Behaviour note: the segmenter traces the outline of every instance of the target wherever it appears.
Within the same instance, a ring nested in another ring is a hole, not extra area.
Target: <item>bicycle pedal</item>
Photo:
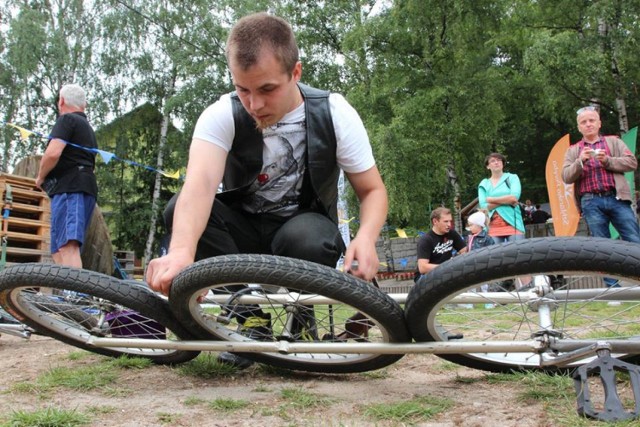
[[[619,421],[637,418],[640,414],[640,403],[638,399],[640,395],[640,367],[611,357],[609,348],[599,348],[597,352],[598,357],[591,362],[576,369],[572,375],[577,396],[577,411],[579,415],[589,418],[604,421]],[[616,372],[626,372],[629,377],[635,400],[634,405],[634,410],[627,411],[620,400],[617,390]],[[594,409],[593,402],[588,383],[588,377],[599,375],[603,387],[604,395],[604,406],[601,411]]]

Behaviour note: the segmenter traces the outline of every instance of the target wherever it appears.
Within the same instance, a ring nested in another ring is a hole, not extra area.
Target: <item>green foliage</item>
[[[482,171],[478,157],[483,157],[489,147],[496,144],[496,135],[504,114],[498,96],[504,89],[500,73],[490,67],[496,50],[486,43],[497,27],[494,7],[418,1],[401,1],[387,14],[366,24],[369,28],[358,44],[370,46],[366,59],[374,77],[353,90],[350,98],[362,114],[369,128],[379,166],[390,195],[390,223],[427,224],[430,210],[440,205],[451,206],[458,190],[452,183],[472,190],[479,181]],[[481,25],[486,29],[482,34],[467,31],[473,25]],[[474,191],[468,191],[463,199],[471,197]]]
[[[604,134],[617,134],[638,124],[640,113],[639,81],[640,3],[636,0],[605,0],[596,2],[496,0],[438,2],[433,0],[297,2],[287,0],[242,2],[228,0],[179,2],[134,0],[127,2],[65,0],[60,2],[10,0],[0,7],[0,111],[4,120],[47,133],[55,116],[56,93],[63,82],[74,80],[88,88],[90,116],[97,129],[114,122],[101,135],[100,146],[130,160],[154,167],[161,158],[165,171],[185,167],[189,141],[199,114],[232,86],[223,50],[230,26],[246,13],[268,10],[287,18],[296,32],[303,62],[303,82],[343,93],[360,113],[368,130],[376,159],[390,196],[389,225],[422,227],[434,206],[470,203],[476,196],[478,182],[488,174],[482,163],[487,153],[498,150],[508,157],[507,171],[519,174],[523,187],[522,198],[544,203],[547,198],[544,171],[547,155],[557,140],[569,132],[576,142],[575,109],[591,102],[601,104]],[[163,224],[151,225],[153,201],[157,198],[159,212],[180,184],[163,178],[158,195],[154,190],[155,175],[145,170],[115,162],[100,166],[101,202],[109,208],[108,222],[115,246],[143,253],[150,226],[159,238]],[[1,170],[7,170],[16,158],[42,150],[41,141],[19,142],[14,131],[4,128],[0,134]],[[179,125],[182,134],[171,128],[166,147],[160,152],[160,125],[163,114]]]
[[[145,104],[96,131],[100,149],[115,153],[118,158],[136,162],[139,166],[114,159],[107,164],[99,162],[97,168],[98,183],[100,187],[99,202],[109,229],[114,247],[134,251],[140,257],[144,252],[151,213],[152,191],[156,174],[140,165],[155,166],[162,117],[161,113],[152,104]],[[186,137],[171,125],[168,134],[163,169],[172,172],[179,170],[183,172],[186,165],[188,143]],[[181,181],[163,177],[159,203],[161,212],[169,199],[180,189]],[[165,232],[161,221],[157,228],[156,241],[157,243]]]

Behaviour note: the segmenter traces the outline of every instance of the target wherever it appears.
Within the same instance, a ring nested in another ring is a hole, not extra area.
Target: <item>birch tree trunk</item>
[[[163,116],[161,124],[160,137],[157,156],[156,169],[161,171],[163,168],[165,147],[167,142],[167,137],[170,119],[170,110],[168,101],[174,93],[175,89],[177,74],[177,69],[173,67],[170,78],[169,87],[163,103],[165,107],[163,110]],[[158,218],[158,201],[160,197],[160,193],[162,181],[162,174],[156,173],[154,188],[152,199],[151,216],[149,223],[149,231],[144,254],[144,266],[146,267],[151,259]]]
[[[151,259],[156,227],[158,218],[158,201],[160,196],[160,192],[162,180],[162,176],[160,173],[156,173],[154,188],[152,199],[151,216],[149,224],[149,231],[144,254],[144,265],[146,267]],[[164,158],[164,149],[167,139],[168,126],[170,118],[169,112],[165,110],[161,124],[161,129],[156,166],[158,170],[162,170]]]

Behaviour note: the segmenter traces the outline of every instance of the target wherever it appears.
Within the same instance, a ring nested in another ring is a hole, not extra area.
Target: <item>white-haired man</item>
[[[82,268],[80,250],[95,206],[98,191],[97,182],[94,172],[96,153],[81,147],[97,148],[96,137],[84,111],[86,107],[86,94],[82,87],[75,84],[67,84],[62,87],[59,93],[58,108],[59,116],[50,134],[46,150],[41,160],[36,185],[47,192],[51,200],[51,253],[55,263],[72,267]]]

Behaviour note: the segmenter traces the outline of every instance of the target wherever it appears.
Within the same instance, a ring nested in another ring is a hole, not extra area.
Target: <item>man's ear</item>
[[[299,82],[301,78],[302,72],[302,65],[300,61],[298,61],[295,65],[292,71],[292,78],[293,78],[295,82]]]

